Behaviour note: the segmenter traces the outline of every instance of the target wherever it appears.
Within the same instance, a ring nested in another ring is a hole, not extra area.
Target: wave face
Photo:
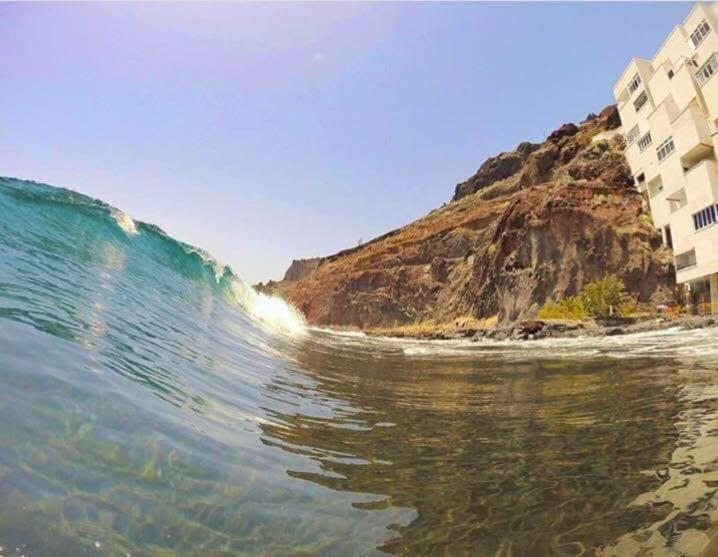
[[[715,549],[718,500],[718,335],[715,330],[663,332],[608,339],[549,340],[532,343],[402,341],[312,329],[292,306],[258,293],[207,253],[171,238],[155,226],[137,221],[111,206],[78,193],[31,182],[0,177],[0,543],[27,556],[126,555],[365,555],[369,554],[578,555],[602,547],[604,554],[690,555]]]

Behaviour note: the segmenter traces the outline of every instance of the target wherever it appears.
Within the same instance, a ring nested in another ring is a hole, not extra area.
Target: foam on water
[[[112,217],[118,225],[127,235],[131,236],[135,236],[139,234],[139,231],[134,221],[130,216],[123,212],[117,209],[113,208],[109,211]]]
[[[521,359],[588,358],[598,357],[625,358],[638,356],[647,357],[685,356],[711,358],[718,358],[718,329],[714,328],[687,330],[677,327],[662,330],[606,337],[551,338],[527,341],[482,339],[477,341],[462,340],[430,341],[396,339],[392,342],[402,342],[402,352],[408,356],[431,357],[463,357],[491,355],[500,355]]]
[[[362,331],[354,330],[342,330],[323,327],[311,327],[311,330],[321,333],[329,334],[333,336],[339,337],[358,338],[367,338],[367,334]]]
[[[235,278],[231,283],[230,287],[235,299],[246,311],[250,317],[274,331],[297,335],[307,334],[307,327],[303,315],[295,308],[280,298],[264,294],[255,290],[240,279]]]

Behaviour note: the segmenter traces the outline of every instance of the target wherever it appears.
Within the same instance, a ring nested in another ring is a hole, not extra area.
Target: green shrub
[[[635,315],[637,310],[636,305],[633,301],[629,301],[623,303],[618,310],[617,315],[621,317],[630,317]]]
[[[579,297],[570,297],[557,302],[549,300],[541,309],[538,314],[538,318],[543,319],[582,319],[588,316],[588,315]]]
[[[579,296],[569,297],[558,302],[548,301],[541,309],[538,314],[539,319],[582,319],[588,317],[604,318],[612,316],[628,317],[635,312],[635,304],[625,292],[625,287],[622,281],[613,275],[606,275],[602,279],[588,283],[584,287]]]
[[[581,293],[581,299],[583,306],[588,314],[594,317],[603,318],[614,316],[622,316],[622,310],[626,310],[630,311],[627,306],[628,302],[623,282],[614,275],[606,275],[602,279],[588,283],[584,287]]]

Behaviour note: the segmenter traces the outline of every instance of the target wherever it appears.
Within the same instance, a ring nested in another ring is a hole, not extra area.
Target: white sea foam
[[[234,279],[231,284],[232,291],[236,300],[250,317],[271,329],[293,335],[305,335],[308,329],[303,315],[295,308],[280,298],[258,292],[239,279]]]
[[[332,335],[334,336],[354,338],[367,338],[367,334],[362,331],[354,330],[337,330],[329,328],[319,327],[311,327],[311,330]]]
[[[718,358],[718,328],[685,330],[675,327],[664,330],[630,334],[612,337],[551,338],[525,342],[512,340],[499,341],[490,339],[482,339],[478,341],[429,341],[403,340],[402,350],[405,355],[416,357],[462,357],[499,356],[517,359],[606,357],[619,359],[635,357],[669,357],[674,356],[704,358]]]
[[[133,219],[123,212],[116,209],[111,209],[111,215],[118,225],[127,235],[132,236],[139,234],[139,232]]]

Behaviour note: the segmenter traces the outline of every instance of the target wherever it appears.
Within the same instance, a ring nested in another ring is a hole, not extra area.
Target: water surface
[[[717,555],[718,449],[718,334],[715,330],[671,331],[615,338],[514,343],[407,342],[307,329],[299,315],[280,301],[257,295],[231,271],[200,250],[174,240],[152,225],[139,223],[107,205],[69,191],[10,179],[0,181],[0,555],[50,556],[107,555],[552,555],[636,554],[643,549],[658,555]]]

